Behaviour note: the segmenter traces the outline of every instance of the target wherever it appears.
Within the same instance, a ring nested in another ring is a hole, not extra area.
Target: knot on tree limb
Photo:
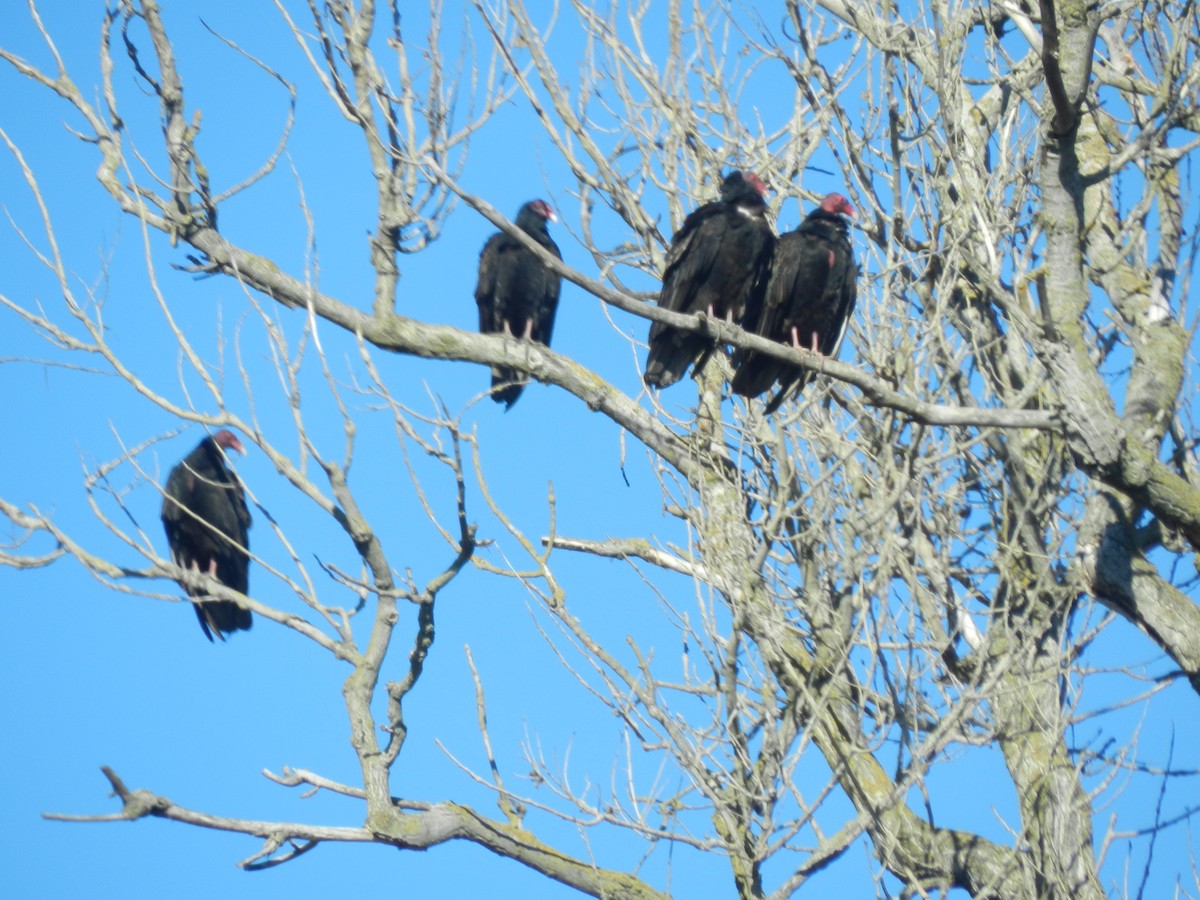
[[[110,768],[102,765],[102,772],[112,785],[114,793],[123,803],[122,817],[131,821],[150,815],[157,815],[169,806],[169,801],[146,790],[142,789],[130,791],[119,776]]]
[[[1146,486],[1152,477],[1152,469],[1156,458],[1146,450],[1146,445],[1131,435],[1126,435],[1122,445],[1121,453],[1118,462],[1121,468],[1120,474],[1122,482],[1129,488],[1141,488]]]
[[[139,789],[123,798],[124,807],[123,812],[126,818],[132,820],[151,815],[157,815],[166,809],[169,804],[166,800],[144,789]]]

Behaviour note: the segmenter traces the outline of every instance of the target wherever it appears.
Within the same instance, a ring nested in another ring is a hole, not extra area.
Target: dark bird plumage
[[[831,357],[837,354],[856,301],[857,268],[844,216],[855,216],[854,208],[843,195],[830,193],[796,230],[780,236],[775,244],[765,291],[747,310],[742,327],[763,337]],[[812,372],[754,352],[739,350],[734,356],[735,373],[731,386],[734,392],[749,397],[760,395],[778,381],[779,391],[767,404],[765,412],[774,412],[790,394],[797,394],[812,376]]]
[[[718,318],[740,319],[756,292],[761,291],[774,238],[772,229],[766,218],[765,184],[754,174],[735,171],[725,177],[718,200],[701,206],[689,215],[671,241],[658,302],[661,308],[688,314],[704,312]],[[663,389],[677,382],[693,363],[698,374],[715,348],[709,337],[653,322],[649,334],[649,348],[644,377],[645,384]]]
[[[171,471],[166,484],[161,515],[174,563],[181,568],[207,573],[224,585],[243,594],[248,594],[248,535],[251,519],[240,480],[227,464],[222,451],[235,450],[244,454],[244,448],[236,436],[227,430],[221,430],[206,438]],[[226,633],[252,628],[251,612],[230,600],[206,600],[193,604],[205,635],[212,641],[214,632],[223,639]],[[198,597],[204,594],[188,589],[189,596]]]
[[[475,298],[478,306],[480,331],[485,334],[502,333],[550,345],[561,287],[561,277],[546,268],[540,260],[514,238],[501,231],[488,238],[481,253]],[[548,233],[547,221],[557,221],[554,212],[545,201],[535,200],[522,205],[515,220],[517,226],[553,255],[561,259],[559,248]],[[508,367],[493,366],[492,371],[492,399],[508,408],[518,399],[528,379],[524,373]]]

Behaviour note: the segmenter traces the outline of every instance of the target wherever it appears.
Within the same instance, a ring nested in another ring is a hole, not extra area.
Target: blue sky
[[[321,794],[307,799],[262,777],[262,769],[303,768],[352,784],[359,778],[339,688],[349,670],[294,634],[265,622],[217,647],[205,642],[188,605],[112,592],[68,559],[33,573],[0,568],[9,633],[0,661],[0,717],[7,725],[0,761],[11,782],[0,816],[8,847],[0,859],[0,892],[16,897],[315,897],[390,889],[435,896],[557,897],[576,894],[466,843],[403,855],[383,847],[329,844],[270,872],[246,874],[233,865],[259,849],[256,840],[158,821],[85,825],[43,821],[40,814],[116,812],[99,765],[185,806],[228,816],[357,826],[361,804]],[[405,704],[411,737],[393,775],[393,792],[412,799],[461,801],[498,816],[493,799],[451,761],[485,772],[467,646],[487,691],[491,742],[511,788],[530,794],[521,748],[565,764],[577,789],[590,783],[594,797],[620,791],[625,745],[622,729],[561,666],[538,629],[555,627],[519,583],[467,571],[438,599],[437,638],[421,684]],[[656,472],[643,449],[563,392],[532,384],[510,413],[477,396],[488,384],[485,367],[374,355],[385,381],[419,414],[434,415],[436,396],[479,437],[489,484],[518,527],[535,540],[549,531],[548,486],[554,485],[558,534],[597,539],[651,531],[659,541],[685,542],[680,524],[663,512]],[[272,6],[223,2],[205,5],[204,23],[269,62],[299,86],[296,127],[277,172],[221,208],[222,232],[298,275],[317,264],[321,290],[364,309],[370,304],[367,236],[374,223],[374,193],[361,141],[329,104]],[[86,470],[179,426],[111,375],[88,373],[0,309],[0,374],[11,429],[0,468],[0,497],[53,514],[80,541],[133,567],[145,564],[94,521],[83,485]],[[179,352],[155,303],[139,226],[116,209],[94,178],[96,151],[68,134],[74,122],[66,106],[0,65],[0,125],[21,149],[39,182],[76,285],[102,304],[108,337],[137,375],[179,403],[204,396],[195,378],[178,378]],[[192,11],[170,4],[165,11],[191,106],[204,110],[201,149],[215,185],[226,188],[248,176],[272,151],[285,118],[287,96],[280,86],[213,36]],[[242,416],[256,415],[273,441],[293,450],[295,433],[252,298],[227,279],[196,279],[170,267],[187,263],[185,250],[149,236],[155,276],[184,332],[207,361],[225,358],[229,404]],[[422,584],[447,565],[454,553],[421,513],[386,411],[356,387],[356,346],[326,326],[320,333],[341,400],[354,409],[360,433],[350,481],[396,566]],[[568,263],[589,272],[595,264],[568,232],[577,222],[566,171],[520,99],[508,103],[473,147],[460,181],[510,217],[531,197],[549,197],[566,221],[552,230]],[[630,565],[558,555],[554,571],[569,586],[572,609],[608,645],[623,648],[630,634],[670,671],[689,651]],[[492,226],[461,206],[426,252],[401,259],[400,313],[473,330],[475,259]],[[635,870],[683,898],[731,894],[726,865],[681,848],[653,850],[621,833],[587,832],[536,811],[528,819],[543,840],[616,869]],[[630,393],[639,388],[639,370],[628,335],[643,336],[646,322],[612,311],[568,284],[555,331],[555,344]],[[297,496],[252,446],[237,468],[263,509],[284,524],[306,568],[319,578],[317,560],[357,573],[353,546],[320,511]],[[969,827],[1001,840],[1013,807],[997,757],[963,750],[959,766],[937,769],[941,824]],[[77,85],[95,97],[100,9],[60,0],[40,9]],[[62,300],[13,227],[0,224],[0,292],[22,304],[43,303],[62,320]],[[1176,736],[1176,767],[1196,766],[1195,734],[1194,694],[1173,686],[1139,722],[1148,745]],[[157,490],[126,464],[108,479],[125,508],[101,492],[100,501],[123,527],[142,529],[163,553]],[[303,416],[321,452],[338,456],[343,440],[337,404],[310,350],[301,374]],[[117,79],[130,137],[156,166],[161,162],[157,106],[126,71]],[[48,246],[31,195],[10,154],[0,154],[0,204],[38,249]],[[812,879],[809,895],[868,896],[874,863],[860,840],[846,865]],[[467,502],[493,564],[524,564],[473,485]],[[446,471],[409,448],[441,524],[454,529],[454,486]],[[140,455],[147,476],[160,479],[203,435],[195,426]],[[25,11],[10,16],[0,43],[42,67],[50,62]],[[287,554],[258,509],[252,547],[267,561],[286,567]],[[405,607],[385,679],[403,675],[415,609]],[[260,304],[294,349],[303,335],[303,316]],[[255,569],[251,589],[285,608],[290,598],[280,583]],[[1153,785],[1139,785],[1117,803],[1152,811]],[[1159,854],[1186,853],[1187,833],[1179,828],[1164,838]],[[315,223],[315,257],[303,225],[297,175]],[[1137,638],[1124,626],[1105,640],[1114,656]],[[682,412],[695,395],[689,382],[663,401]],[[695,590],[688,579],[659,577],[684,603]],[[566,58],[583,50],[562,28],[553,47]],[[801,211],[791,198],[782,205],[781,228],[795,224]],[[659,760],[651,754],[635,763],[651,779]],[[350,602],[332,585],[322,588],[326,603]],[[177,597],[177,587],[164,582],[149,589]],[[1153,660],[1150,643],[1141,641],[1139,659]],[[238,359],[249,374],[250,386],[239,383]],[[815,784],[827,774],[810,759]]]

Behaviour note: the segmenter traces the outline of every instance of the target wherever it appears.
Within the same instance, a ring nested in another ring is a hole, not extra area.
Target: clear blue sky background
[[[42,821],[41,812],[114,813],[99,765],[183,805],[227,816],[358,826],[362,804],[325,795],[306,799],[261,777],[261,769],[304,768],[352,784],[359,780],[339,688],[349,669],[286,629],[264,624],[217,647],[204,642],[190,607],[108,591],[70,560],[33,573],[0,568],[0,595],[9,629],[0,661],[0,766],[9,778],[0,812],[0,894],[15,897],[321,897],[383,891],[411,896],[556,898],[575,894],[466,843],[405,855],[381,847],[331,844],[267,873],[244,874],[233,864],[259,849],[256,840],[159,821],[84,825]],[[521,747],[567,765],[575,788],[618,793],[625,759],[622,730],[561,667],[537,630],[548,623],[518,583],[467,572],[439,599],[436,639],[422,683],[406,703],[410,737],[394,775],[393,792],[412,799],[461,801],[496,816],[495,803],[446,756],[485,772],[465,647],[469,645],[487,690],[493,746],[511,787],[523,794]],[[434,393],[477,431],[496,498],[534,540],[548,532],[547,484],[554,483],[560,534],[596,539],[634,534],[648,522],[660,540],[684,542],[676,521],[664,515],[654,472],[644,453],[571,397],[535,384],[508,414],[487,400],[466,409],[488,382],[484,367],[377,355],[384,378],[417,412],[432,414]],[[206,3],[204,22],[271,64],[299,87],[298,123],[279,171],[220,210],[225,235],[299,275],[311,264],[292,165],[314,214],[320,289],[362,309],[371,303],[367,237],[374,223],[373,187],[360,137],[332,108],[270,4]],[[109,537],[88,511],[83,471],[179,424],[139,399],[119,379],[30,361],[69,359],[0,309],[0,379],[10,432],[0,451],[0,496],[50,512],[84,545],[136,567],[143,561]],[[40,181],[72,277],[102,300],[108,337],[139,376],[182,403],[176,348],[152,299],[137,223],[119,213],[94,178],[98,154],[66,132],[75,122],[66,104],[0,66],[0,125],[23,152]],[[278,85],[211,35],[188,3],[165,8],[190,105],[204,112],[200,148],[215,186],[223,189],[249,175],[272,150],[285,117],[286,95]],[[242,416],[251,412],[233,360],[240,350],[263,429],[286,450],[294,447],[289,415],[250,299],[228,280],[197,280],[168,266],[186,263],[185,251],[151,235],[157,279],[189,337],[210,362],[224,351],[231,406]],[[423,584],[454,554],[420,512],[387,416],[349,384],[356,347],[329,327],[321,339],[361,430],[350,482],[395,564]],[[590,272],[592,261],[566,231],[579,220],[566,189],[572,182],[520,99],[506,106],[474,145],[461,181],[511,217],[528,198],[545,195],[565,217],[554,232],[568,263]],[[629,633],[661,660],[683,659],[684,648],[634,573],[622,563],[562,557],[555,566],[577,614],[610,646],[623,649]],[[402,259],[401,313],[473,330],[475,259],[492,226],[462,207],[428,251]],[[321,579],[314,557],[356,573],[354,547],[315,507],[300,500],[253,447],[237,468],[263,507],[282,522],[308,569]],[[640,386],[634,352],[594,299],[566,286],[554,343],[631,393]],[[969,754],[933,787],[960,797],[939,813],[1000,840],[1013,808],[997,758]],[[56,0],[41,11],[78,87],[94,98],[101,6]],[[642,864],[645,877],[683,897],[732,895],[724,863],[663,845]],[[621,833],[588,832],[532,812],[533,830],[549,843],[617,869],[637,868],[647,847]],[[0,292],[21,304],[41,303],[63,320],[62,299],[11,226],[0,227]],[[1142,742],[1157,747],[1176,734],[1176,767],[1195,766],[1195,695],[1172,687],[1142,723]],[[157,106],[121,64],[117,82],[130,137],[157,167],[161,162]],[[303,374],[305,420],[322,451],[339,456],[343,438],[334,403],[311,354]],[[132,518],[163,552],[157,490],[125,465],[110,478]],[[35,206],[11,155],[0,153],[0,203],[39,249],[47,246]],[[862,863],[813,879],[809,895],[869,896],[873,864],[862,842],[849,852]],[[0,41],[40,67],[51,65],[26,11],[12,12]],[[469,515],[500,545],[480,551],[496,564],[524,562],[471,486]],[[454,530],[453,484],[444,469],[417,461],[441,523]],[[141,455],[158,479],[203,436],[194,427]],[[258,511],[252,546],[264,559],[288,568],[286,555]],[[415,609],[404,609],[386,679],[403,675]],[[1130,827],[1149,824],[1155,795],[1138,784],[1113,809],[1146,811]],[[285,608],[296,600],[258,568],[251,590]],[[305,325],[300,315],[263,304],[295,343]],[[1103,642],[1134,644],[1151,660],[1153,647],[1123,626]],[[1159,854],[1186,854],[1187,833],[1181,828],[1164,838]],[[565,31],[552,47],[565,60],[577,59],[583,48]],[[623,331],[642,337],[646,324],[617,312],[612,316]],[[688,382],[666,400],[686,409],[694,389]],[[321,589],[326,603],[350,602],[327,582]],[[800,211],[788,200],[780,225],[795,223]],[[692,583],[666,578],[684,601]],[[635,763],[650,778],[657,758]]]

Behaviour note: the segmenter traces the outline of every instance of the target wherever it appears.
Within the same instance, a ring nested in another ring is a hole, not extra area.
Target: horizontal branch
[[[704,583],[714,583],[709,571],[703,566],[652,546],[648,540],[640,538],[630,539],[619,539],[613,538],[602,541],[595,541],[554,536],[541,538],[543,544],[559,549],[582,552],[609,558],[626,559],[632,557],[641,559],[661,568],[694,578]]]
[[[112,786],[114,792],[122,804],[122,809],[116,813],[98,815],[76,815],[45,813],[42,818],[55,821],[85,822],[133,821],[148,816],[153,816],[211,829],[257,836],[269,841],[294,840],[357,842],[370,843],[377,839],[367,829],[337,826],[317,826],[299,823],[283,823],[216,816],[179,806],[166,798],[144,789],[130,790],[113,770],[107,766],[102,766],[101,770]]]
[[[629,900],[661,900],[664,896],[630,874],[597,868],[554,850],[520,827],[487,819],[467,807],[451,803],[432,804],[422,811],[406,812],[394,807],[385,815],[372,817],[367,827],[356,828],[254,820],[217,816],[183,807],[146,789],[130,790],[112,769],[106,766],[100,767],[123,806],[119,813],[87,816],[44,813],[44,818],[57,821],[80,822],[132,821],[152,816],[206,828],[264,838],[269,852],[289,841],[315,842],[330,841],[382,844],[408,850],[425,850],[452,840],[466,840],[518,862],[590,896]],[[265,854],[259,853],[239,864],[247,868],[266,868],[271,862],[259,862]],[[312,848],[304,846],[288,854],[289,859]]]

